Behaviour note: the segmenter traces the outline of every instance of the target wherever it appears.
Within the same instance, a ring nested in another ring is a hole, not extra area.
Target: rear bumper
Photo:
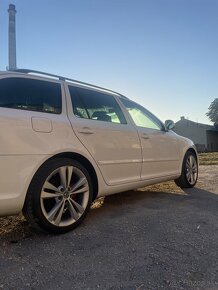
[[[33,176],[39,167],[47,157],[44,155],[11,155],[9,156],[0,156],[0,216],[12,215],[18,213],[22,210],[28,188]]]
[[[25,198],[24,196],[24,198],[21,196],[13,196],[11,195],[10,197],[6,196],[6,197],[4,196],[0,198],[0,217],[4,216],[13,215],[17,214],[22,211],[23,206]]]

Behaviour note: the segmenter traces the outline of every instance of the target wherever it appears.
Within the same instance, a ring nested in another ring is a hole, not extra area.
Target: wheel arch
[[[89,160],[81,154],[72,152],[63,152],[52,156],[44,161],[39,167],[34,174],[29,184],[27,192],[25,199],[26,200],[28,192],[29,192],[29,188],[34,178],[39,171],[48,161],[53,160],[59,158],[69,158],[79,162],[80,163],[86,168],[90,175],[91,179],[93,183],[93,201],[94,201],[98,194],[99,188],[99,184],[96,172],[93,166]],[[24,203],[23,208],[25,204],[25,200]]]
[[[72,152],[63,152],[65,153],[60,153],[51,157],[50,159],[62,158],[69,158],[77,161],[83,165],[88,171],[90,175],[91,179],[93,183],[93,200],[97,197],[99,188],[98,180],[96,172],[93,166],[89,160],[81,154]]]
[[[181,158],[180,163],[180,171],[182,174],[182,168],[184,159],[187,153],[190,152],[194,154],[196,158],[198,165],[199,165],[198,155],[196,149],[192,146],[188,147],[187,147],[183,149]]]
[[[188,152],[192,152],[195,156],[198,163],[199,163],[198,160],[198,155],[196,150],[192,147],[188,148],[188,149],[185,154]]]

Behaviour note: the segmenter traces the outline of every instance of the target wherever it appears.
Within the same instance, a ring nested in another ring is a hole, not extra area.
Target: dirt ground
[[[75,230],[62,236],[53,236],[32,232],[23,216],[0,218],[0,289],[141,289],[192,289],[213,290],[218,289],[218,180],[218,165],[200,166],[199,180],[195,188],[183,191],[172,182],[165,183],[111,196],[96,201],[83,224]]]
[[[211,191],[217,194],[218,194],[218,165],[214,165],[209,166],[200,166],[199,178],[197,186]]]

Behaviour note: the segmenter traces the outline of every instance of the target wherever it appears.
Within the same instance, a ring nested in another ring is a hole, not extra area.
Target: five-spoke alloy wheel
[[[43,166],[33,180],[30,186],[24,208],[24,214],[31,223],[40,227],[49,232],[56,233],[64,233],[76,227],[84,218],[89,208],[92,201],[92,195],[93,197],[91,180],[88,172],[81,164],[76,161],[67,158],[51,160]]]

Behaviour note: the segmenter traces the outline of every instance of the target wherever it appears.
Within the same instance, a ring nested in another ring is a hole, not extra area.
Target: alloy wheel
[[[194,185],[196,182],[198,174],[198,168],[196,159],[193,155],[189,155],[186,162],[186,175],[187,181],[191,184],[189,185]]]
[[[79,168],[72,166],[62,166],[53,171],[47,178],[44,183],[42,188],[40,197],[40,201],[42,212],[47,221],[52,224],[59,227],[65,227],[71,225],[77,221],[83,214],[88,204],[89,200],[89,184],[87,179],[83,172]]]

